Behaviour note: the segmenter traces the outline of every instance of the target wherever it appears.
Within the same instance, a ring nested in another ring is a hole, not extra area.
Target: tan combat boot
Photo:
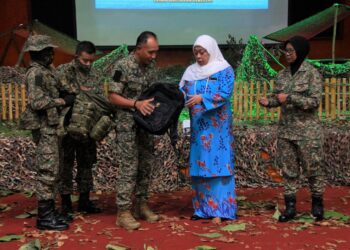
[[[126,211],[120,211],[119,213],[118,211],[116,224],[119,226],[124,228],[128,230],[134,230],[139,228],[140,227],[140,223],[136,221],[129,210],[124,210]]]
[[[137,203],[137,205],[135,207],[134,214],[135,218],[140,218],[144,219],[150,223],[158,221],[160,219],[159,215],[155,214],[148,206],[146,202],[140,202],[142,203]]]

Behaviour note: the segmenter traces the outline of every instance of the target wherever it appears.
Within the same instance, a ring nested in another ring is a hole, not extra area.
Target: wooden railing
[[[274,86],[274,81],[266,82],[256,82],[236,82],[234,90],[233,102],[234,120],[265,120],[269,121],[278,120],[280,113],[280,108],[274,108],[268,109],[259,105],[258,101],[261,97],[268,96],[271,92]],[[322,97],[318,112],[320,118],[332,120],[339,119],[350,119],[350,79],[342,78],[344,79],[331,78],[327,78],[324,83]]]
[[[234,119],[239,121],[242,120],[264,120],[269,121],[278,120],[280,113],[280,108],[267,109],[259,105],[258,101],[260,97],[267,96],[271,93],[274,85],[274,81],[266,82],[261,82],[236,82],[235,85],[233,99],[233,103]],[[323,89],[321,105],[319,107],[319,118],[332,120],[339,119],[350,119],[350,79],[343,79],[332,78],[328,79],[325,79]],[[0,119],[13,121],[19,119],[20,115],[25,109],[27,101],[25,86],[22,84],[1,84],[1,92],[0,99],[1,111]],[[104,84],[104,93],[108,94],[108,84]]]

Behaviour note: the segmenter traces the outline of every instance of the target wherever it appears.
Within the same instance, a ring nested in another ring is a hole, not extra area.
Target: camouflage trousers
[[[325,183],[323,157],[323,147],[322,140],[290,140],[282,138],[278,138],[277,145],[277,164],[282,170],[284,181],[285,195],[295,195],[298,189],[300,176],[302,172],[308,180],[309,187],[312,194],[317,195],[322,195],[325,188]]]
[[[37,200],[44,200],[55,199],[57,191],[57,184],[59,169],[59,145],[58,138],[55,127],[51,127],[47,126],[37,130],[32,131],[33,140],[36,144],[36,190]]]
[[[148,198],[148,194],[151,170],[154,163],[154,156],[153,151],[154,145],[153,140],[153,136],[141,129],[135,129],[131,131],[118,131],[116,137],[116,144],[118,157],[117,164],[119,170],[117,184],[117,190],[116,203],[119,210],[129,210],[132,206],[132,197],[134,193],[138,201],[146,201]]]
[[[60,154],[61,160],[60,169],[59,192],[62,194],[71,194],[73,191],[73,170],[75,159],[77,163],[77,172],[75,180],[77,183],[78,192],[82,193],[89,192],[93,189],[93,183],[92,168],[94,163],[96,163],[96,142],[89,138],[88,141],[84,141],[82,142],[74,139],[67,134],[61,141]]]

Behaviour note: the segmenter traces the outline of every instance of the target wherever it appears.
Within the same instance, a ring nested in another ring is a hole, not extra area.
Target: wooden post
[[[247,119],[248,117],[248,100],[249,102],[248,95],[248,90],[249,84],[250,83],[246,82],[244,84],[244,118]]]
[[[15,83],[15,90],[14,88],[15,94],[15,119],[18,120],[19,118],[19,92],[18,94],[19,90],[18,85],[19,84]]]
[[[257,81],[256,86],[256,119],[259,119],[260,115],[260,106],[259,102],[260,96],[260,81]]]
[[[12,121],[13,121],[13,109],[12,94],[12,85],[10,82],[8,85],[8,102],[9,110],[8,108],[9,112],[9,120]]]
[[[336,82],[337,89],[336,90],[337,107],[336,114],[338,118],[339,118],[339,117],[341,113],[341,85],[340,87],[341,83],[341,79],[339,77]]]
[[[253,103],[254,91],[254,83],[255,82],[251,81],[250,86],[250,118],[248,119],[253,120],[253,105],[254,101]]]
[[[329,107],[330,109],[329,100],[329,94],[330,84],[330,80],[328,77],[325,81],[325,93],[324,91],[325,99],[325,116],[327,120],[329,117],[329,112],[330,114]]]
[[[322,89],[321,94],[321,98],[320,99],[318,113],[319,111],[319,118],[322,119],[322,110],[323,100],[322,102],[323,98],[324,89]]]
[[[234,85],[233,101],[233,117],[236,118],[238,114],[237,115],[238,109],[238,95],[237,90],[238,92],[237,84],[240,84],[237,82],[235,82]]]
[[[263,97],[266,97],[267,95],[267,85],[265,80],[263,83]],[[267,110],[268,109],[264,108],[264,112],[263,119],[266,120],[267,118]]]
[[[331,118],[332,120],[336,119],[336,109],[337,105],[336,100],[336,87],[337,79],[335,78],[331,78]]]
[[[243,111],[243,101],[242,103],[243,97],[243,90],[242,85],[243,87],[243,82],[240,82],[239,89],[239,113],[238,111],[239,115],[239,120],[241,120],[243,116],[242,117]]]
[[[25,112],[24,111],[26,107],[26,92],[25,85],[23,84],[21,84],[21,112]]]
[[[6,84],[1,84],[1,88],[2,104],[2,119],[4,120],[8,119],[7,118],[6,112],[7,110],[6,95],[5,90],[6,92],[5,85]]]
[[[270,117],[271,121],[274,121],[275,108],[271,108],[273,109],[270,109]],[[274,82],[272,79],[270,82],[270,87],[271,85],[270,90],[269,92],[271,93],[274,87]]]
[[[347,88],[346,84],[347,86],[347,80],[348,79],[344,78],[342,80],[342,109],[344,116],[346,113],[346,103],[347,99],[346,94]]]

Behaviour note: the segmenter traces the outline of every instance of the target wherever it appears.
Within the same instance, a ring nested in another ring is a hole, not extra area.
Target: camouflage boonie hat
[[[40,51],[48,47],[52,47],[54,48],[59,46],[54,45],[52,42],[50,37],[45,35],[33,35],[28,38],[25,50],[23,51]]]

